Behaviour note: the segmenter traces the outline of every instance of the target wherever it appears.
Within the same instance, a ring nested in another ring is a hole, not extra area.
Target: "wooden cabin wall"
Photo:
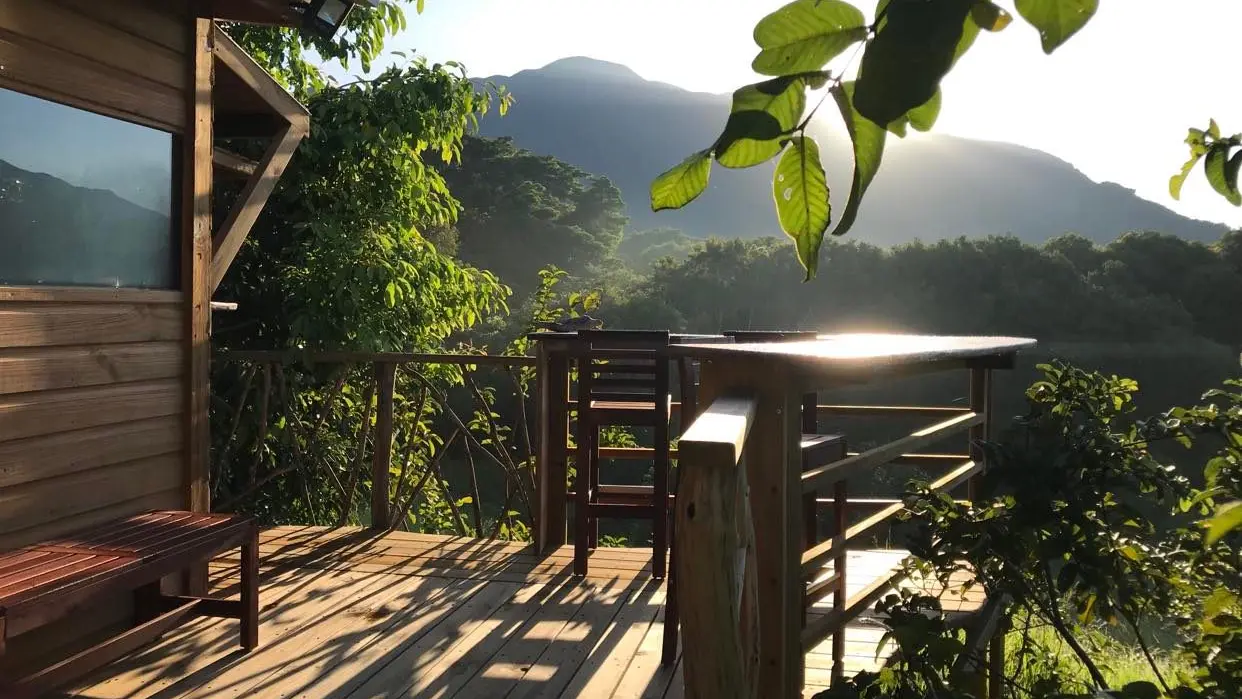
[[[186,295],[182,290],[22,287],[0,287],[0,550],[15,547],[105,521],[153,509],[184,509],[187,501],[186,473],[189,340]],[[188,57],[194,26],[183,3],[176,0],[0,0],[0,87],[181,135],[190,111],[191,62]],[[86,634],[127,614],[127,601],[121,599],[14,640],[5,663],[21,665],[29,658],[55,659],[48,649],[71,647]]]
[[[185,3],[138,0],[2,0],[0,10],[0,86],[175,133],[181,133],[187,121],[186,88],[190,78],[186,65],[190,39],[185,18],[177,14],[177,5],[184,11]]]

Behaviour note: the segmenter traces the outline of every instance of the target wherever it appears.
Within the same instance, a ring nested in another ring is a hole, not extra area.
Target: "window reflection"
[[[173,219],[174,207],[173,138],[171,134],[0,88],[0,285],[78,285],[177,289],[178,283],[178,245]]]

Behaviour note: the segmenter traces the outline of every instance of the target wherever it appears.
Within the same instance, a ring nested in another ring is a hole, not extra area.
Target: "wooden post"
[[[803,606],[802,555],[800,415],[801,393],[783,368],[765,360],[719,359],[702,364],[699,405],[707,405],[730,387],[755,390],[759,401],[748,445],[746,462],[750,493],[750,502],[756,541],[760,667],[758,681],[765,697],[792,699],[801,696],[803,658],[800,638]]]
[[[724,398],[709,402],[703,418],[682,437],[679,491],[676,503],[676,539],[675,577],[695,592],[684,600],[681,622],[685,630],[683,661],[686,696],[692,699],[750,699],[758,697],[757,597],[754,536],[748,501],[746,467],[739,462],[757,403],[752,398]]]
[[[805,551],[818,543],[818,492],[812,491],[803,494],[802,508],[803,528],[803,547]],[[801,410],[801,431],[806,434],[818,434],[818,397],[816,393],[808,393],[803,396]]]
[[[389,485],[393,432],[394,390],[396,364],[388,362],[377,362],[374,366],[377,388],[377,403],[372,470],[371,524],[372,530],[387,530],[390,525],[389,502]]]
[[[833,595],[833,611],[843,613],[848,602],[847,589],[847,546],[843,545],[840,551],[833,560],[834,574],[840,577]],[[848,526],[847,511],[848,496],[847,481],[843,479],[834,483],[834,500],[833,504],[834,522],[834,536],[844,537]],[[832,635],[832,655],[833,659],[832,678],[834,683],[843,679],[845,674],[846,628],[847,624],[842,623],[841,628]]]
[[[547,554],[566,544],[568,418],[569,374],[568,359],[565,353],[548,347],[543,340],[536,344],[536,386],[537,400],[536,423],[537,450],[536,479],[538,510],[535,517],[535,534],[537,551]]]
[[[1005,639],[1007,628],[1006,620],[1002,618],[989,647],[988,670],[988,699],[1002,699],[1004,692],[1005,652]]]
[[[252,524],[248,538],[243,543],[241,547],[240,577],[241,581],[240,630],[242,648],[248,651],[257,648],[259,640],[259,533],[257,524]]]
[[[210,312],[212,247],[213,109],[214,66],[213,23],[211,19],[196,18],[190,25],[190,43],[186,130],[182,138],[183,218],[182,281],[186,302],[186,442],[184,483],[187,509],[194,512],[209,512],[211,508],[209,483],[210,457]],[[186,590],[191,594],[204,594],[207,588],[207,566],[203,564],[188,569],[185,581]]]
[[[985,466],[980,473],[986,470],[985,459],[985,452],[980,445],[990,438],[990,369],[974,367],[970,369],[969,396],[969,406],[972,411],[984,415],[984,421],[970,428],[969,433],[971,459],[977,463]],[[979,494],[980,476],[971,477],[968,483],[968,500],[975,501]]]

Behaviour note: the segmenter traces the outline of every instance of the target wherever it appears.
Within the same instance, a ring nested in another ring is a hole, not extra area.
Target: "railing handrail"
[[[683,662],[686,693],[688,697],[729,697],[747,699],[758,696],[758,614],[753,525],[751,521],[746,470],[742,458],[745,442],[754,419],[758,401],[752,396],[719,397],[701,413],[680,439],[681,460],[676,508],[676,572],[679,590],[694,590],[678,600],[683,637]]]
[[[217,357],[224,360],[288,363],[298,362],[307,363],[389,363],[402,364],[413,363],[426,364],[489,365],[535,367],[537,358],[523,355],[503,355],[452,353],[424,353],[297,350],[222,350],[217,352]]]

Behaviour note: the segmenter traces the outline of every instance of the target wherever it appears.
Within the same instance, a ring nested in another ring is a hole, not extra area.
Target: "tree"
[[[760,51],[751,65],[756,72],[772,78],[740,88],[734,93],[731,113],[721,133],[711,144],[658,177],[650,187],[653,211],[686,206],[706,189],[713,161],[727,168],[747,168],[778,158],[773,181],[773,197],[781,228],[793,241],[807,281],[815,275],[823,238],[832,220],[828,183],[815,141],[806,134],[807,125],[822,104],[808,105],[808,94],[826,87],[840,113],[853,145],[854,168],[847,203],[831,234],[842,236],[852,227],[865,192],[878,171],[889,134],[904,137],[908,129],[931,130],[941,109],[940,81],[968,51],[982,31],[999,32],[1012,23],[1011,13],[991,0],[879,0],[870,23],[859,9],[843,0],[795,0],[760,20],[753,35]],[[1224,138],[1214,120],[1206,130],[1191,129],[1187,140],[1192,157],[1170,183],[1170,192],[1176,199],[1185,178],[1201,158],[1212,187],[1236,205],[1242,205],[1237,179],[1242,165],[1242,134]],[[1015,11],[1040,32],[1043,51],[1050,54],[1084,27],[1096,13],[1099,0],[1014,0]],[[859,55],[857,78],[846,79]]]
[[[541,156],[515,146],[509,138],[495,139],[466,136],[459,162],[437,166],[449,189],[463,207],[456,225],[458,255],[462,261],[493,272],[514,288],[520,298],[533,290],[539,270],[551,264],[577,277],[588,273],[614,254],[627,221],[619,190],[605,177],[591,175],[554,157]]]

